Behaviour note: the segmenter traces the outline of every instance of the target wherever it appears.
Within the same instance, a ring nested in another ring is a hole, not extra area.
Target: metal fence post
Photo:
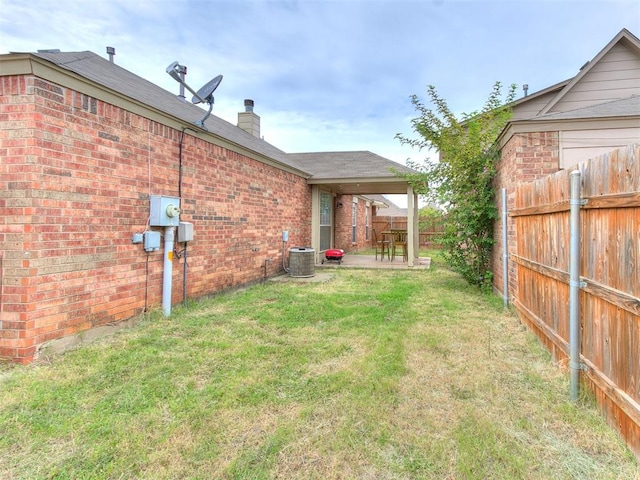
[[[570,181],[570,276],[569,316],[570,326],[570,336],[569,340],[570,352],[569,360],[570,372],[570,391],[571,399],[574,403],[578,400],[579,392],[580,370],[580,340],[579,307],[580,274],[579,270],[580,264],[580,208],[583,203],[580,198],[581,174],[579,170],[571,172]]]

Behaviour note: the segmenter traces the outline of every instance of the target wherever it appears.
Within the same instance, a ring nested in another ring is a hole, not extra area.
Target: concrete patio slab
[[[334,277],[331,272],[336,269],[345,268],[376,269],[418,270],[430,269],[431,258],[427,257],[421,257],[415,260],[413,267],[409,267],[408,263],[398,259],[394,261],[376,259],[374,255],[363,255],[345,254],[341,263],[333,262],[328,262],[316,264],[314,270],[314,275],[309,277],[295,277],[285,274],[270,278],[269,280],[282,282],[291,281],[301,283],[312,283],[325,282],[330,280]]]
[[[410,267],[406,261],[402,261],[402,258],[396,258],[393,262],[387,259],[381,260],[372,255],[345,254],[341,264],[334,262],[328,262],[316,264],[316,269],[329,268],[359,268],[382,269],[426,269],[430,268],[431,258],[427,257],[420,257],[414,261],[414,266]]]

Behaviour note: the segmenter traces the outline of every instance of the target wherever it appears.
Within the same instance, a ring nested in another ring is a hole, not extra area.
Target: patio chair
[[[408,261],[408,250],[407,231],[401,230],[403,231],[392,231],[393,235],[393,239],[391,257],[391,261],[395,260],[396,255],[401,253],[404,261]]]
[[[380,258],[381,262],[384,259],[385,251],[389,260],[390,260],[391,246],[391,242],[383,237],[379,238],[375,229],[372,228],[373,240],[372,244],[375,249],[375,259],[378,260],[378,253],[380,253]]]

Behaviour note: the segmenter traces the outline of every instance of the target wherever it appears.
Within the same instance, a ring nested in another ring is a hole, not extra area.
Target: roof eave
[[[607,122],[607,128],[625,128],[637,126],[640,116],[640,114],[633,116],[616,116],[566,119],[555,119],[551,118],[547,119],[520,120],[511,122],[505,127],[496,141],[496,144],[501,148],[505,145],[510,138],[519,133],[546,132],[569,130],[590,130],[602,127],[603,122]]]
[[[565,87],[572,79],[572,78],[562,81],[541,90],[527,95],[518,99],[513,102],[512,106],[515,107],[524,103],[526,103],[554,91],[559,90]]]
[[[312,176],[306,180],[310,184],[329,184],[352,183],[386,183],[403,184],[408,185],[408,181],[399,177],[346,177],[342,178],[338,177],[324,178]]]
[[[549,112],[573,87],[577,83],[619,42],[623,42],[627,46],[640,54],[640,40],[632,34],[626,29],[622,29],[602,50],[579,71],[550,101],[538,114],[543,115]]]
[[[201,128],[186,120],[144,103],[125,95],[52,62],[29,53],[15,53],[17,54],[0,55],[0,62],[2,66],[0,76],[31,75],[51,81],[62,86],[85,94],[149,119],[178,130],[188,127],[190,134],[199,138],[213,143],[261,162],[296,175],[306,179],[310,177],[309,172],[298,169],[236,143],[216,134]]]

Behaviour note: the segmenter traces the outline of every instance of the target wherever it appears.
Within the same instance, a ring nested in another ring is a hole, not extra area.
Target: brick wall
[[[145,231],[149,214],[149,195],[179,196],[179,145],[182,137],[182,221],[194,222],[194,239],[188,246],[187,296],[195,297],[259,280],[265,273],[270,276],[282,270],[282,229],[290,230],[290,244],[309,244],[310,234],[310,190],[304,179],[200,139],[90,97],[31,76],[0,77],[0,205],[4,215],[0,216],[0,355],[24,363],[32,360],[43,343],[94,327],[125,320],[161,303],[163,251],[146,253],[142,247],[131,243],[132,234]],[[184,255],[173,263],[173,304],[182,300]]]
[[[503,233],[501,217],[502,211],[502,204],[501,189],[506,187],[508,212],[514,207],[514,197],[515,185],[523,182],[527,183],[555,172],[559,170],[559,153],[558,132],[515,133],[502,148],[501,156],[495,181],[496,193],[496,204],[499,208],[500,220],[495,223],[494,230],[494,238],[497,242],[494,246],[491,266],[494,276],[494,289],[503,292]],[[510,298],[515,294],[517,287],[517,265],[509,261],[508,268],[508,285]],[[516,253],[516,234],[513,220],[508,217],[507,222],[508,253]]]
[[[337,201],[342,203],[342,207],[335,209],[335,247],[342,249],[346,252],[352,252],[363,249],[370,248],[371,244],[370,239],[366,239],[366,201],[362,199],[358,199],[357,208],[356,233],[356,242],[353,242],[352,227],[352,213],[353,195],[340,195]],[[371,222],[372,214],[370,206],[369,211],[369,222]]]

